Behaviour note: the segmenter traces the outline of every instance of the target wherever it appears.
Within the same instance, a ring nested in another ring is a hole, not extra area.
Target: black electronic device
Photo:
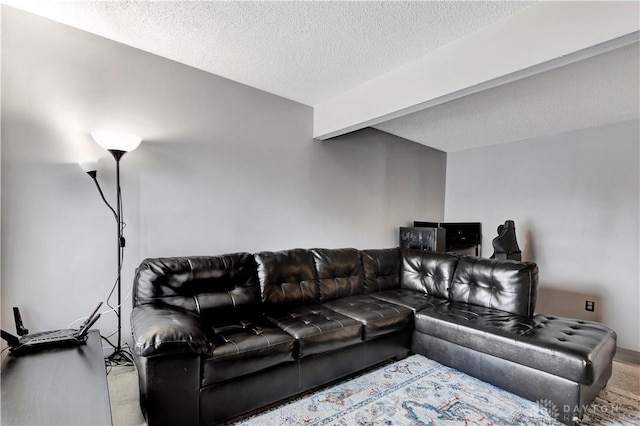
[[[439,223],[437,222],[418,221],[414,221],[413,227],[422,227],[435,228],[439,227]]]
[[[439,252],[445,251],[445,231],[443,228],[435,227],[401,227],[399,231],[399,246],[402,248],[406,248]]]
[[[23,324],[21,315],[19,310],[18,307],[13,307],[14,320],[15,322],[16,327],[16,331],[19,336],[23,336],[28,334],[29,330],[25,328]]]
[[[467,249],[471,248],[475,249],[475,255],[479,256],[482,242],[481,223],[477,222],[461,222],[453,223],[422,221],[414,221],[414,228],[400,228],[400,247],[407,248],[413,248],[434,251],[443,251],[455,253],[465,253]]]
[[[3,330],[0,330],[2,339],[6,340],[10,348],[19,345],[20,341],[21,340],[17,337]]]
[[[17,307],[14,307],[14,318],[16,322],[16,329],[20,337],[16,337],[9,333],[2,330],[2,338],[7,341],[10,353],[14,355],[35,351],[49,347],[72,346],[84,343],[89,330],[102,315],[97,311],[101,307],[102,303],[101,301],[91,314],[82,324],[79,329],[65,329],[48,331],[30,334],[24,334],[29,331],[23,326],[21,316]]]
[[[475,255],[480,256],[480,248],[482,241],[481,223],[477,222],[460,222],[456,223],[440,223],[440,227],[446,229],[446,251],[456,251],[468,248],[475,248]]]

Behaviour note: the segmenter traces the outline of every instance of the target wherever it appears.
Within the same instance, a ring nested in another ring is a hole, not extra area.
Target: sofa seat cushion
[[[415,330],[458,345],[520,364],[586,385],[591,385],[607,367],[616,350],[616,334],[610,328],[598,323],[547,316],[525,317],[490,308],[452,302],[420,311],[415,316]]]
[[[414,314],[423,309],[429,308],[448,302],[447,299],[431,296],[424,293],[411,290],[401,289],[396,289],[371,294],[372,297],[381,300],[406,307],[412,310]]]
[[[368,339],[411,326],[413,317],[413,312],[408,308],[382,300],[374,298],[369,295],[360,295],[326,302],[323,306],[334,311],[352,318],[358,321],[364,325],[363,332],[363,338]]]
[[[215,346],[212,357],[203,359],[202,387],[232,378],[252,373],[285,362],[294,361],[293,352],[295,340],[288,334],[273,325],[265,319],[257,319],[253,320],[238,320],[225,325],[212,327]]]
[[[329,309],[321,305],[308,305],[304,306],[293,306],[277,311],[270,312],[265,316],[276,326],[296,339],[296,347],[293,355],[298,358],[321,353],[355,344],[362,340],[362,324],[354,319]]]

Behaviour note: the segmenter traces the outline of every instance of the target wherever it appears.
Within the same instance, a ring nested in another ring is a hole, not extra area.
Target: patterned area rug
[[[419,355],[414,355],[406,359],[390,364],[345,382],[234,423],[239,426],[286,425],[371,425],[484,425],[563,425],[550,417],[554,407],[548,407],[544,400],[537,403],[524,399]],[[584,419],[586,424],[620,425],[640,425],[638,421],[639,410],[637,396],[635,403],[626,396],[609,389],[599,396]]]

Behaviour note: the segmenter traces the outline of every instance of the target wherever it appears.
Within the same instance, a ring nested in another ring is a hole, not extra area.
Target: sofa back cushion
[[[433,296],[443,298],[449,298],[449,291],[456,267],[458,263],[458,257],[452,254],[411,249],[403,249],[402,253],[401,274],[401,288],[421,292]]]
[[[301,249],[293,249],[279,252],[261,252],[254,255],[257,264],[258,278],[260,287],[261,299],[267,307],[281,305],[289,305],[293,304],[300,305],[320,303],[320,294],[313,254],[309,250]]]
[[[538,280],[538,266],[534,263],[511,260],[503,260],[469,257],[460,257],[450,290],[450,300],[456,302],[462,302],[485,307],[493,308],[523,316],[532,316],[535,308]]]
[[[311,249],[313,255],[318,278],[321,303],[336,299],[362,294],[364,293],[364,281],[359,250],[349,248],[342,249]]]
[[[365,293],[369,293],[380,292],[385,290],[396,289],[400,287],[400,248],[390,248],[388,249],[379,249],[365,250],[361,251],[362,264],[364,275],[364,283]]]
[[[256,273],[256,265],[252,255],[248,253],[238,253],[218,256],[184,257],[145,259],[137,269],[134,280],[133,301],[134,306],[146,304],[158,304],[176,307],[205,316],[214,310],[217,316],[222,316],[244,310],[254,310],[259,301],[259,290]]]

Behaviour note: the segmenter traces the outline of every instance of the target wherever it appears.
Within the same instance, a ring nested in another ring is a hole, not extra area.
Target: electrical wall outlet
[[[595,302],[593,301],[586,300],[585,303],[585,310],[587,311],[594,312],[595,310]]]

